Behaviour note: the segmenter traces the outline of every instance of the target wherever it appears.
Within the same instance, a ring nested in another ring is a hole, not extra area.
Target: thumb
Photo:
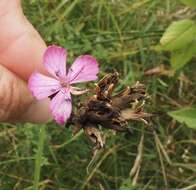
[[[7,122],[26,122],[24,121],[40,123],[47,121],[50,116],[48,105],[48,100],[40,101],[38,102],[34,100],[27,87],[27,84],[22,80],[14,74],[1,65],[0,66],[0,117],[0,121]],[[39,108],[39,112],[37,111]]]
[[[23,14],[20,2],[19,0],[0,0],[0,63],[11,71],[15,73],[26,81],[34,70],[38,70],[42,72],[46,72],[42,64],[42,57],[44,52],[46,48],[46,45],[39,34]]]

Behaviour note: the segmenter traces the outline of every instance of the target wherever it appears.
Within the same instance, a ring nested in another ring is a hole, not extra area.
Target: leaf
[[[194,0],[181,0],[181,2],[188,6],[192,8],[196,8],[196,1]]]
[[[162,51],[163,50],[170,50],[168,51],[177,50],[183,48],[189,44],[193,41],[196,35],[196,24],[191,20],[185,19],[180,21],[174,22],[167,28],[160,41]]]
[[[126,178],[128,179],[125,179],[119,189],[120,190],[139,190],[137,187],[132,185],[132,180],[130,178]]]
[[[171,65],[172,67],[175,71],[182,68],[184,66],[191,60],[194,55],[196,55],[196,41],[193,42],[184,48],[183,49],[177,50],[173,52],[172,51],[171,58]]]
[[[176,111],[172,111],[168,113],[168,114],[176,120],[181,123],[185,123],[188,127],[195,129],[196,129],[196,108],[190,107],[186,107],[188,108],[184,108]]]

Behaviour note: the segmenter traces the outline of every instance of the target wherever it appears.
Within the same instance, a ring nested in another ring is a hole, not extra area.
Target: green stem
[[[38,146],[37,149],[36,157],[35,162],[34,180],[33,188],[34,190],[38,190],[39,189],[39,185],[40,175],[42,164],[42,160],[43,150],[44,144],[46,133],[45,126],[41,126],[39,129],[39,140],[37,146]]]

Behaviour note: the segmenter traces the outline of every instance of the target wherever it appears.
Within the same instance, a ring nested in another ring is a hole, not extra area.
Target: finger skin
[[[0,16],[4,15],[5,14],[11,9],[16,9],[16,7],[20,7],[20,0],[1,0],[0,3]]]
[[[20,4],[20,0],[0,0],[0,121],[13,122],[22,121],[26,121],[30,122],[37,123],[47,122],[51,117],[51,113],[49,111],[49,100],[47,99],[43,101],[37,101],[33,98],[28,89],[26,84],[23,80],[27,81],[31,73],[35,70],[45,73],[45,70],[42,63],[42,59],[46,46],[44,42],[38,33],[34,28],[28,21],[23,14]]]
[[[11,71],[15,73],[22,78],[26,80],[28,79],[30,75],[34,70],[38,70],[42,72],[45,72],[42,62],[42,57],[44,52],[46,48],[46,45],[38,33],[34,28],[27,20],[22,11],[20,4],[18,0],[0,0],[0,63]]]
[[[38,102],[33,98],[29,91],[25,82],[7,69],[0,65],[0,117],[0,121],[3,122],[3,121],[16,122],[21,121],[26,122],[24,121],[40,123],[44,122],[50,118],[50,114],[48,111],[49,109],[47,100],[42,101]]]

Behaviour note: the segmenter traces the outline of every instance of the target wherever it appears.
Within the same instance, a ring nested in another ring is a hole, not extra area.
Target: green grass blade
[[[38,147],[36,155],[35,164],[34,179],[33,189],[36,190],[40,189],[39,188],[39,185],[40,175],[42,164],[42,160],[43,150],[44,144],[46,133],[46,131],[45,126],[41,126],[39,129],[39,140],[37,145]]]

